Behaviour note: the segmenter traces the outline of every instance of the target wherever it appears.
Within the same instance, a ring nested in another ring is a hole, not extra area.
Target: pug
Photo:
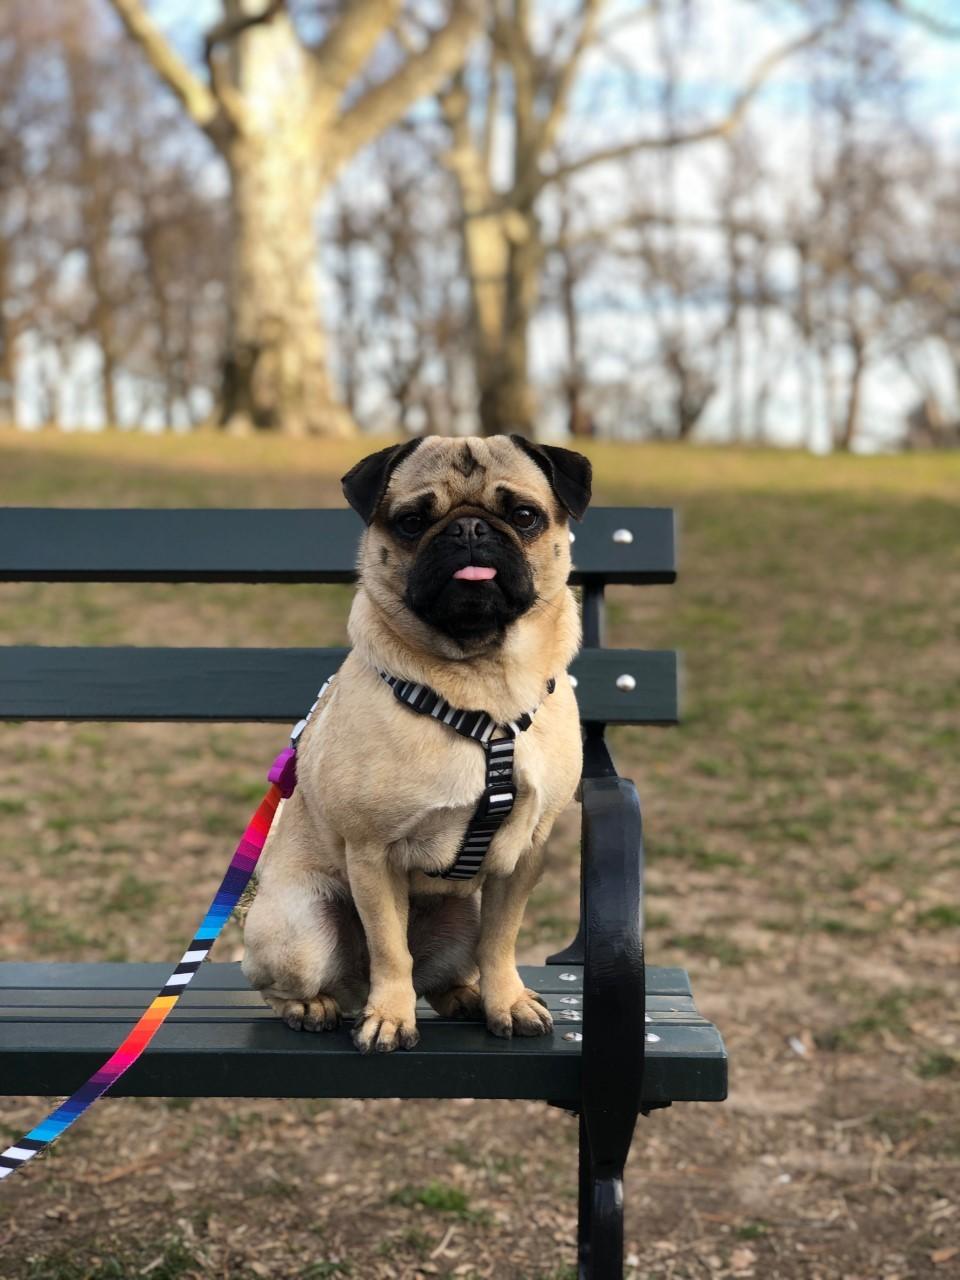
[[[462,439],[428,438],[379,451],[356,464],[342,480],[345,496],[367,525],[359,549],[359,582],[349,619],[350,654],[314,709],[297,747],[298,788],[283,805],[261,860],[256,896],[245,922],[244,974],[290,1027],[310,1031],[332,1030],[343,1014],[354,1013],[353,1042],[362,1053],[410,1049],[418,1042],[415,1002],[421,995],[442,1016],[481,1018],[498,1037],[548,1035],[553,1023],[543,1001],[520,980],[514,952],[525,905],[542,869],[544,846],[556,818],[573,797],[582,768],[580,719],[567,668],[580,643],[579,615],[570,588],[570,518],[581,518],[590,499],[591,469],[587,458],[563,448],[535,445],[518,436]],[[511,770],[490,773],[491,752],[512,752]],[[514,797],[506,817],[491,819],[482,806],[504,804]],[[471,842],[475,861],[464,874],[460,862]],[[481,838],[464,834],[478,822]]]

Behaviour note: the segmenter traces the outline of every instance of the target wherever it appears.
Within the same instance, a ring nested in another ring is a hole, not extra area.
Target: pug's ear
[[[578,520],[583,517],[591,497],[592,467],[590,461],[579,453],[561,447],[535,444],[515,433],[509,438],[536,463],[548,478],[555,496],[570,516]]]
[[[381,450],[363,459],[344,475],[341,482],[344,495],[349,503],[358,513],[367,525],[371,523],[388,486],[390,478],[396,467],[418,447],[422,440],[414,439],[406,444],[394,446]]]

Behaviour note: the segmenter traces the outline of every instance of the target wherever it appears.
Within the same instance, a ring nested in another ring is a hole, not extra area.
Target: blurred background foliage
[[[0,420],[26,427],[266,430],[347,438],[358,431],[527,433],[802,445],[817,450],[955,446],[960,439],[960,206],[957,151],[960,18],[940,0],[248,0],[7,0],[0,10]]]

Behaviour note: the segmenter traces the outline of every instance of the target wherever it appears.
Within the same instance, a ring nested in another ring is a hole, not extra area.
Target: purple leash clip
[[[297,768],[296,749],[292,747],[287,747],[278,754],[269,771],[267,777],[270,782],[277,785],[283,798],[289,798],[294,792],[297,781]]]

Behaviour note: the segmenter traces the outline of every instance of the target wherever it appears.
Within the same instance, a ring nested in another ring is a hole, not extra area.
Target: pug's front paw
[[[550,1034],[553,1027],[552,1017],[541,997],[534,991],[524,988],[521,996],[510,1005],[496,1006],[487,1001],[485,1007],[487,1028],[494,1034],[509,1039],[514,1035],[523,1036],[534,1036]]]
[[[417,1029],[414,1010],[409,1013],[389,1010],[370,1003],[355,1020],[352,1035],[353,1043],[361,1053],[386,1053],[398,1049],[413,1049],[421,1038]]]

